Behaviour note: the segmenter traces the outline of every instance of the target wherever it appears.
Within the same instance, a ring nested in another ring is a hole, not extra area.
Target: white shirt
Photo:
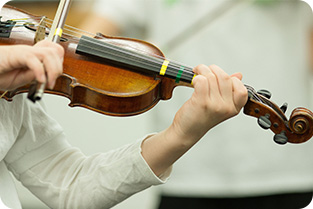
[[[56,121],[49,117],[38,103],[34,104],[26,99],[25,95],[17,95],[12,102],[8,102],[3,99],[0,102],[0,157],[0,176],[5,178],[0,180],[0,193],[2,201],[10,208],[21,208],[17,196],[6,167],[11,171],[18,180],[34,194],[51,208],[109,208],[125,199],[135,193],[151,186],[162,183],[167,178],[170,171],[165,172],[164,175],[159,178],[154,174],[141,155],[141,140],[116,150],[105,153],[100,153],[87,157],[76,148],[70,146],[67,142],[62,129]]]

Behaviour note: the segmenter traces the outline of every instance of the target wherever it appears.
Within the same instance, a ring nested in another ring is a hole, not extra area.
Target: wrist
[[[164,137],[172,147],[178,150],[186,152],[189,149],[196,143],[199,141],[200,137],[196,137],[198,136],[189,132],[186,132],[180,128],[181,127],[174,123],[164,131]]]

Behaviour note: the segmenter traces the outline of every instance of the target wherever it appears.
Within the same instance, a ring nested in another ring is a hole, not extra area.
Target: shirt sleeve
[[[66,137],[60,125],[45,112],[41,105],[31,103],[24,97],[20,96],[15,101],[16,107],[7,105],[10,110],[13,108],[17,110],[22,109],[15,117],[12,116],[16,111],[11,110],[11,117],[15,118],[10,124],[19,124],[16,128],[15,134],[10,137],[14,143],[6,154],[4,159],[8,168],[21,183],[40,199],[52,208],[109,208],[125,199],[135,193],[154,185],[163,183],[168,176],[169,172],[165,172],[160,178],[155,175],[141,155],[141,146],[142,140],[115,150],[105,153],[99,153],[87,157],[78,149],[73,147],[67,142]]]
[[[137,142],[106,153],[100,153],[87,157],[78,149],[72,147],[65,142],[65,136],[61,134],[58,138],[27,154],[18,161],[9,164],[9,168],[22,183],[34,194],[44,202],[51,208],[110,208],[135,193],[145,189],[153,185],[164,183],[168,177],[171,169],[167,170],[160,178],[155,175],[141,155],[141,145],[142,139]],[[60,151],[28,169],[25,164],[30,165],[29,160],[44,157],[47,150],[55,148]]]

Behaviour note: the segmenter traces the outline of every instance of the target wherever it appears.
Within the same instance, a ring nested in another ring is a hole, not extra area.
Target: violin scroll
[[[303,142],[309,139],[313,134],[313,113],[309,110],[305,108],[299,107],[292,111],[289,122],[289,126],[291,130],[294,134],[298,135],[300,140],[304,135],[305,138],[301,140],[305,140],[303,141],[299,141],[299,143]],[[298,143],[298,140],[294,140],[294,143]],[[301,134],[301,138],[300,136]]]
[[[293,110],[290,116],[290,119],[288,120],[284,113],[287,105],[283,104],[283,108],[279,108],[276,104],[270,101],[265,95],[259,94],[251,87],[246,85],[249,94],[249,98],[244,108],[244,114],[252,116],[258,118],[258,122],[261,127],[265,129],[270,129],[274,134],[274,141],[279,144],[294,143],[302,143],[308,141],[313,135],[313,113],[309,110],[303,107],[299,107]]]

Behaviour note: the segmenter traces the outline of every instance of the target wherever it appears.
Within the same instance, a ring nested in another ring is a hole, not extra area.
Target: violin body
[[[76,106],[84,107],[97,112],[109,115],[118,116],[127,116],[139,114],[152,108],[161,99],[169,99],[172,95],[173,88],[178,85],[173,79],[163,77],[153,74],[139,72],[135,70],[131,70],[126,66],[118,66],[114,63],[110,63],[96,57],[80,55],[75,52],[78,44],[78,39],[67,35],[63,35],[63,40],[59,43],[64,47],[65,51],[63,69],[63,73],[57,80],[53,90],[46,89],[45,92],[66,97],[70,100],[69,106],[73,107]],[[110,37],[102,35],[101,41],[132,49],[136,49],[160,56],[164,56],[162,52],[156,47],[150,43],[139,40],[119,37]],[[21,44],[34,45],[34,40],[35,32],[27,27],[19,27],[17,32],[12,31],[9,38],[0,38],[0,45],[12,45]],[[39,23],[40,16],[35,16],[17,8],[6,5],[2,8],[1,15],[4,20],[10,19],[27,18],[33,19],[33,22]],[[28,92],[29,87],[28,85],[7,93],[4,97],[10,101],[15,94]],[[189,84],[179,84],[183,86]]]
[[[150,43],[140,40],[118,37],[111,37],[98,34],[94,37],[76,37],[63,33],[60,43],[65,51],[63,67],[63,73],[57,80],[54,89],[46,89],[45,92],[66,97],[70,100],[69,107],[80,106],[103,114],[115,116],[128,116],[142,113],[150,109],[157,104],[159,100],[171,99],[173,89],[177,86],[191,86],[194,75],[192,68],[167,60],[159,49]],[[275,135],[273,140],[279,144],[292,143],[301,143],[310,139],[313,135],[313,114],[310,110],[301,107],[293,110],[289,120],[284,114],[287,106],[279,107],[274,103],[251,87],[246,85],[249,94],[249,98],[244,108],[244,113],[257,118],[260,126],[265,129],[270,129]],[[7,33],[0,29],[0,45],[12,45],[21,44],[34,45],[35,30],[30,24],[20,27],[12,27],[12,31]],[[39,17],[10,6],[3,6],[0,16],[4,20],[23,18],[27,18],[39,25]],[[2,97],[9,101],[17,94],[28,92],[31,85],[27,85],[7,93]]]

